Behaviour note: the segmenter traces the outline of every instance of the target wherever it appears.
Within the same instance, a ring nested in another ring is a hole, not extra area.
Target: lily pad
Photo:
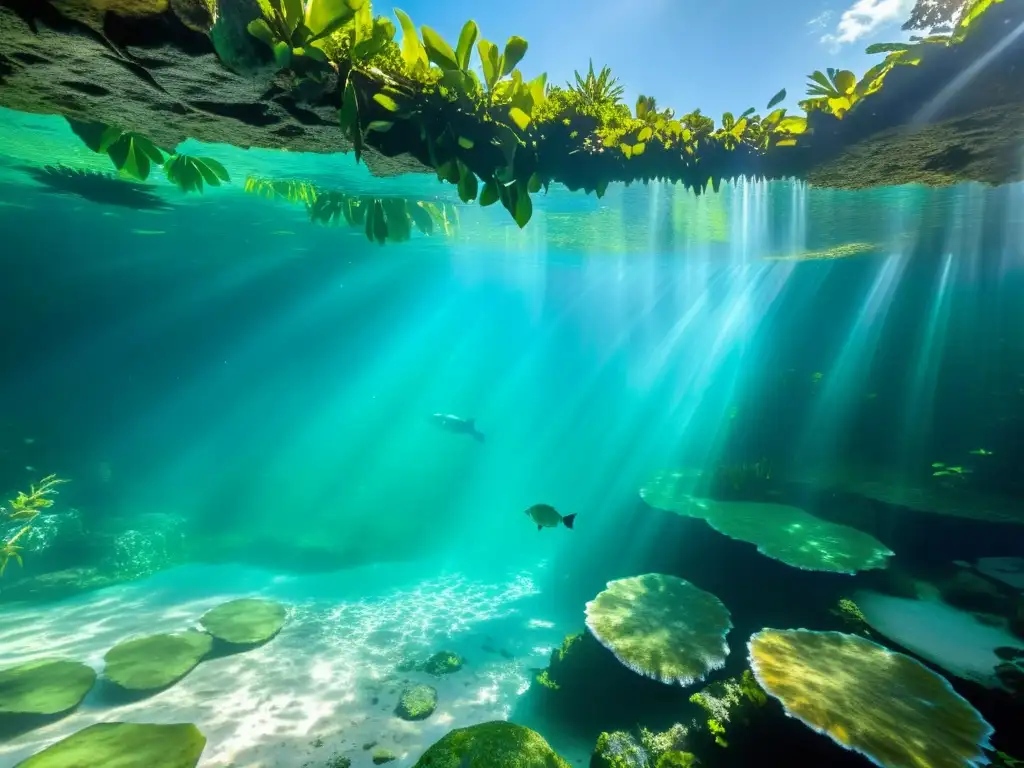
[[[104,768],[195,768],[205,747],[206,739],[194,724],[175,724],[167,725],[120,723],[99,723],[78,732],[56,743],[18,764],[15,768],[90,768],[100,766]]]
[[[204,632],[191,631],[186,633],[156,635],[139,638],[120,643],[112,648],[104,657],[106,665],[104,672],[105,677],[122,688],[133,691],[150,691],[165,688],[177,682],[190,672],[211,651],[213,639]]]
[[[49,716],[66,712],[78,706],[92,687],[96,678],[96,673],[92,668],[78,662],[52,659],[42,659],[0,670],[0,714],[24,714]]]
[[[691,476],[678,472],[663,472],[656,475],[640,492],[642,499],[651,507],[686,517],[701,519],[718,532],[731,538],[754,544],[760,553],[793,567],[808,570],[850,574],[865,570],[885,568],[893,552],[871,535],[852,527],[826,521],[796,507],[781,504],[739,501],[718,501],[693,495],[694,482]]]
[[[678,577],[653,573],[609,582],[606,589],[586,605],[586,624],[593,636],[614,654],[620,662],[637,673],[664,683],[686,686],[704,678],[710,671],[723,667],[729,650],[725,638],[732,627],[729,611],[717,597]]]
[[[279,603],[262,599],[245,598],[231,601],[208,611],[200,620],[203,627],[216,638],[225,642],[237,645],[254,645],[268,641],[280,631],[286,621],[286,608]]]

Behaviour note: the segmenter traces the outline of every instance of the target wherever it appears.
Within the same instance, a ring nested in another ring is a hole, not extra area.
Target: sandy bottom
[[[145,581],[93,593],[73,600],[0,613],[0,667],[49,656],[80,660],[102,671],[104,655],[114,644],[133,636],[192,628],[206,610],[236,596],[264,596],[290,605],[289,622],[268,645],[244,653],[205,661],[174,687],[141,701],[119,703],[99,683],[78,710],[58,722],[27,732],[0,746],[0,766],[11,766],[56,741],[96,722],[195,723],[208,739],[200,767],[326,768],[335,754],[349,757],[354,768],[372,765],[370,744],[395,752],[394,768],[411,767],[426,748],[452,728],[509,717],[516,701],[528,688],[531,668],[545,666],[551,650],[569,630],[538,614],[542,605],[531,572],[511,573],[507,578],[477,580],[455,573],[424,574],[422,567],[387,565],[314,576],[289,576],[233,566],[189,566],[166,572]],[[439,690],[438,710],[425,722],[404,722],[393,713],[404,684],[426,682]],[[400,672],[397,666],[411,655],[425,656],[441,649],[463,654],[468,663],[460,672],[438,679],[421,672]]]

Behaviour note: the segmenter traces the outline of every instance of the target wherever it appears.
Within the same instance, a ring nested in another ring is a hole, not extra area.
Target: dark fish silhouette
[[[546,527],[551,528],[563,523],[569,530],[573,528],[574,520],[577,515],[573,514],[563,516],[552,506],[545,504],[537,504],[526,510],[526,514],[537,524],[538,530]]]
[[[485,440],[484,434],[477,430],[474,418],[463,418],[450,414],[435,413],[430,417],[440,428],[453,433],[470,435],[482,444]]]

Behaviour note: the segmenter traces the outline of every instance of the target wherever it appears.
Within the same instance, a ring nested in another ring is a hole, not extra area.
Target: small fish
[[[134,234],[146,236],[159,235],[163,235],[167,232],[163,230],[134,229],[130,231]]]
[[[537,525],[538,531],[545,527],[550,528],[556,527],[560,524],[564,524],[568,528],[572,530],[576,514],[563,516],[552,506],[545,504],[538,504],[528,508],[525,512]]]
[[[29,472],[33,472],[36,471],[35,467],[30,465],[25,465],[25,470]]]
[[[35,438],[27,437],[23,439],[24,444],[29,445],[34,444],[35,442]]]
[[[462,434],[467,434],[473,437],[482,444],[485,440],[485,436],[476,427],[474,418],[463,418],[450,414],[435,413],[430,417],[440,428],[453,433]]]
[[[821,372],[816,372],[812,374],[811,379],[812,383],[816,384],[823,380],[824,374]]]
[[[985,449],[976,449],[978,450],[973,450],[969,452],[971,455],[984,456],[990,456],[994,453]]]

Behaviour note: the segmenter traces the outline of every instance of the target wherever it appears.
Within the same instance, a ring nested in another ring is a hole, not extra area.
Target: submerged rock
[[[19,764],[15,768],[76,768],[80,766],[105,766],[123,768],[195,768],[205,747],[206,737],[192,724],[161,725],[126,723],[98,723],[53,744]]]
[[[186,676],[211,651],[213,640],[211,636],[202,632],[191,631],[178,634],[162,634],[139,638],[120,643],[107,652],[104,658],[106,664],[104,677],[125,690],[139,692],[160,690],[174,684]]]
[[[376,765],[382,765],[393,761],[397,759],[397,755],[389,749],[379,748],[372,753],[372,762]]]
[[[65,713],[78,706],[93,686],[97,675],[91,667],[73,661],[50,659],[44,659],[29,662],[0,670],[0,715],[21,714],[50,716]]]
[[[433,655],[423,664],[422,669],[429,674],[439,677],[459,671],[465,663],[465,659],[454,653],[446,651],[441,651]]]
[[[505,721],[491,721],[451,731],[430,747],[415,764],[413,768],[570,768],[569,763],[553,751],[541,735],[531,729]]]
[[[412,721],[425,719],[431,716],[436,708],[438,700],[437,691],[431,686],[423,684],[409,687],[402,691],[395,712],[397,716],[403,719]]]

